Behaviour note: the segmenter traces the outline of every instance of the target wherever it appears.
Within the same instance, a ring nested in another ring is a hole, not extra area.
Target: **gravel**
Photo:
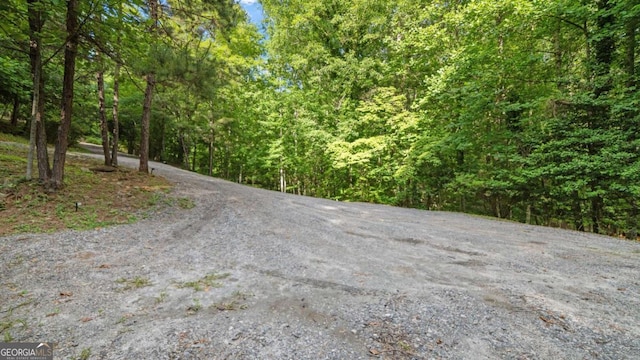
[[[608,359],[640,359],[640,243],[591,234],[491,220],[454,213],[423,211],[360,203],[344,203],[261,190],[153,163],[154,172],[176,183],[173,196],[192,198],[196,206],[189,210],[168,208],[134,224],[81,232],[71,231],[52,234],[26,234],[0,238],[0,326],[7,340],[26,342],[54,341],[56,358],[78,358],[89,353],[91,359]],[[136,166],[136,159],[120,158],[121,165]]]

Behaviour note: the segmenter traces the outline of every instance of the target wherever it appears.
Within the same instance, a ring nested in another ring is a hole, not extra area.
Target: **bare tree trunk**
[[[185,138],[184,134],[181,130],[180,133],[179,137],[181,145],[183,152],[183,161],[184,167],[187,171],[188,170],[190,165],[189,156],[190,156],[189,147]]]
[[[37,154],[39,177],[40,183],[46,184],[52,176],[52,171],[50,165],[47,144],[46,128],[42,114],[44,114],[45,106],[45,100],[43,96],[39,96],[37,107],[38,118],[36,122],[36,140]],[[39,94],[44,94],[44,77],[40,76],[39,87]]]
[[[113,139],[111,161],[111,165],[117,167],[118,165],[118,153],[119,131],[119,119],[118,115],[119,95],[119,77],[120,65],[117,63],[114,71],[113,90]]]
[[[626,54],[625,65],[628,78],[627,85],[630,88],[636,86],[635,71],[635,64],[636,58],[635,54],[636,42],[636,31],[639,22],[637,17],[633,16],[628,22],[626,28]]]
[[[209,150],[208,172],[208,176],[212,176],[213,172],[213,170],[212,172],[213,167],[214,147],[215,133],[213,129],[212,127],[209,142]]]
[[[109,133],[106,115],[105,93],[104,86],[104,70],[99,70],[96,75],[98,94],[98,99],[99,111],[101,134],[103,151],[104,155],[104,164],[108,166],[111,165],[110,149],[109,142]]]
[[[30,131],[29,142],[29,147],[27,159],[26,177],[27,181],[32,179],[32,172],[36,143],[36,137],[37,125],[41,118],[42,115],[39,111],[38,105],[40,96],[40,80],[42,67],[41,62],[41,56],[39,44],[39,40],[34,40],[32,37],[31,44],[31,55],[33,84],[33,94]]]
[[[280,167],[279,171],[280,177],[280,191],[282,192],[286,192],[286,176],[284,167],[283,162],[283,158],[281,154],[280,159]],[[284,138],[283,137],[283,131],[281,127],[280,129],[280,139]]]
[[[287,185],[286,182],[286,177],[284,168],[281,167],[280,170],[280,191],[284,193],[286,190]]]
[[[65,57],[63,83],[62,103],[61,110],[61,122],[58,131],[54,155],[52,176],[49,182],[49,190],[56,190],[62,188],[64,184],[64,168],[68,143],[68,135],[70,129],[73,105],[75,66],[79,36],[78,31],[78,0],[67,0],[67,6],[66,29],[68,35],[68,39],[65,50]]]
[[[606,100],[609,92],[613,87],[612,79],[610,74],[616,47],[616,41],[610,29],[615,24],[616,20],[611,11],[615,5],[613,0],[599,0],[597,3],[599,14],[597,18],[597,31],[599,36],[596,36],[594,40],[594,74],[596,78],[593,94],[596,100],[605,100],[602,105],[598,105],[592,110],[595,114],[591,120],[594,130],[606,129],[609,125],[611,117],[611,109]],[[591,218],[593,225],[593,233],[600,233],[604,201],[602,195],[596,195],[591,200]],[[601,151],[601,147],[597,144],[589,144],[588,146],[590,155],[594,155]],[[594,179],[588,183],[592,192],[597,192],[599,179]]]
[[[193,152],[192,163],[191,171],[196,171],[196,167],[197,149],[197,141],[194,140],[193,148]]]
[[[151,106],[152,104],[153,91],[155,86],[155,73],[151,70],[146,76],[146,80],[147,84],[145,94],[141,124],[140,151],[140,160],[139,171],[147,173],[149,172],[148,162],[149,160],[149,149]],[[149,30],[152,36],[155,36],[158,28],[158,0],[148,0],[148,9],[153,22]]]
[[[148,173],[149,149],[150,127],[150,121],[153,92],[155,85],[155,75],[151,73],[146,76],[147,84],[145,94],[141,124],[140,151],[140,158],[139,171],[142,172]]]
[[[10,124],[12,128],[16,128],[19,115],[20,99],[20,98],[17,94],[15,95],[14,95],[12,111],[10,120]]]
[[[116,62],[114,71],[113,76],[113,100],[112,115],[113,119],[112,146],[111,165],[117,168],[118,164],[119,133],[119,85],[120,63]],[[117,17],[122,19],[122,7],[123,5],[121,1],[117,8]],[[121,37],[118,33],[117,39],[117,43],[120,43]]]
[[[26,177],[27,181],[32,179],[33,163],[36,145],[36,140],[38,124],[42,119],[42,114],[39,106],[41,94],[40,92],[41,88],[40,84],[42,75],[42,61],[40,35],[43,23],[39,0],[28,0],[28,10],[30,41],[30,53],[31,69],[33,85],[32,104],[29,147],[27,159]]]

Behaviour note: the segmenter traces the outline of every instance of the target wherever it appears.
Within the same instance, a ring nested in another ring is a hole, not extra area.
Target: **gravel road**
[[[174,196],[192,198],[197,206],[189,210],[170,208],[138,223],[83,232],[73,231],[51,234],[29,234],[0,238],[0,328],[10,333],[14,341],[56,341],[55,358],[128,359],[632,359],[640,359],[640,243],[595,235],[486,219],[453,213],[423,211],[360,203],[345,203],[260,190],[154,163],[155,173],[176,183]],[[137,159],[120,158],[121,165],[136,166]]]

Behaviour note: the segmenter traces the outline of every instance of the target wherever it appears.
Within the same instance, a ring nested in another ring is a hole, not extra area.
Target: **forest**
[[[83,140],[103,145],[105,165],[117,166],[117,150],[140,156],[140,171],[149,172],[148,160],[167,162],[195,172],[278,191],[345,201],[359,201],[435,210],[466,212],[533,224],[637,238],[640,200],[640,160],[637,34],[640,23],[640,3],[636,0],[261,0],[265,21],[255,25],[235,0],[6,0],[0,2],[0,131],[28,136],[37,169],[26,168],[26,178],[40,181],[49,192],[64,186],[64,161],[68,145]],[[55,148],[52,157],[46,144]]]

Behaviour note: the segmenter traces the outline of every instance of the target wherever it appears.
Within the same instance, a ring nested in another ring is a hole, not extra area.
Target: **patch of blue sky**
[[[262,6],[258,0],[239,0],[239,3],[247,13],[251,22],[254,23],[260,30],[262,27],[262,23],[264,16]]]

